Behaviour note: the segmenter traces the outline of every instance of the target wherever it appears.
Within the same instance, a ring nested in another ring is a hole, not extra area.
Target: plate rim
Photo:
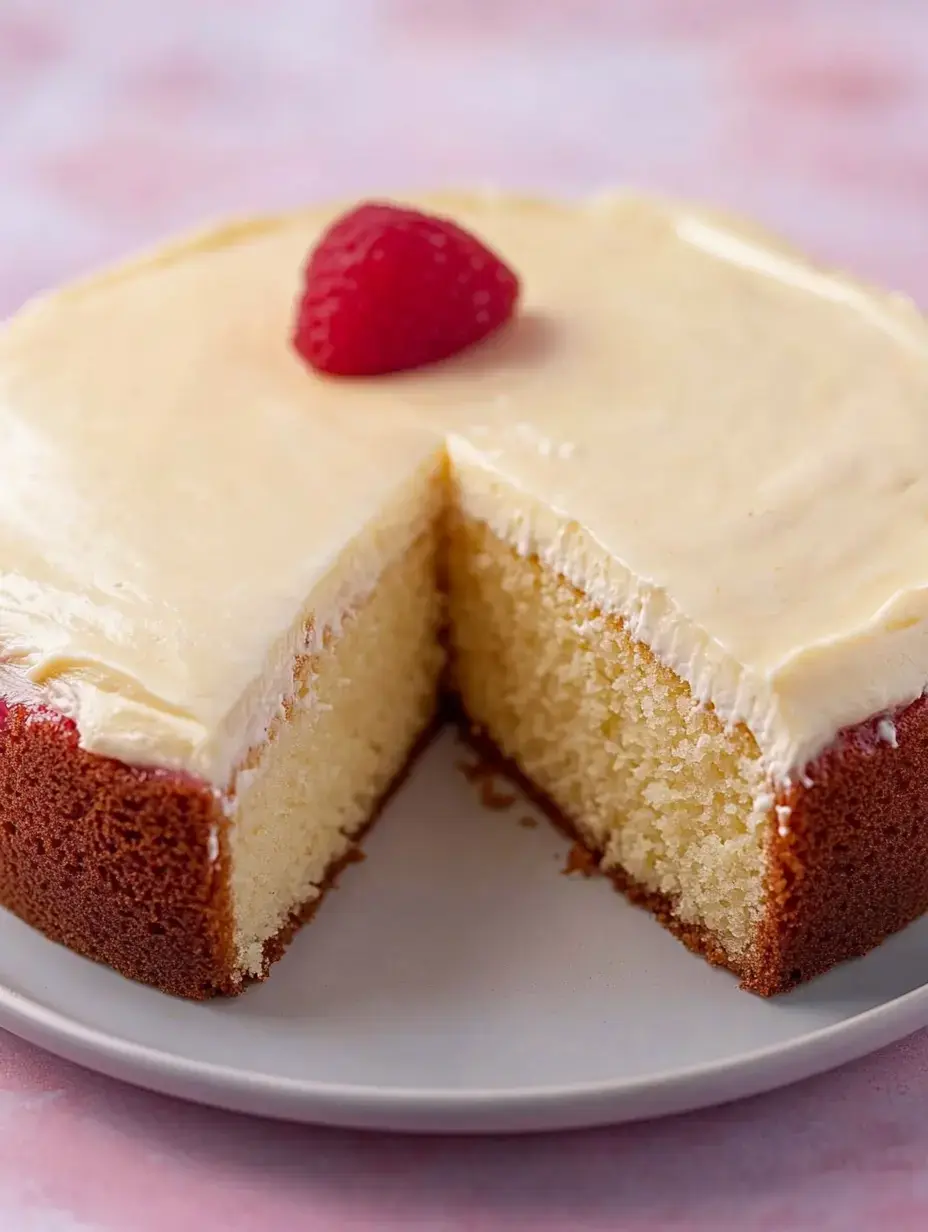
[[[0,1025],[18,1037],[91,1070],[135,1086],[199,1104],[276,1119],[357,1129],[431,1133],[532,1132],[592,1127],[654,1118],[723,1104],[769,1091],[838,1067],[906,1037],[928,1025],[928,983],[840,1021],[814,1029],[794,1039],[707,1062],[630,1079],[498,1089],[415,1088],[328,1082],[276,1075],[220,1063],[195,1060],[86,1023],[0,982]]]

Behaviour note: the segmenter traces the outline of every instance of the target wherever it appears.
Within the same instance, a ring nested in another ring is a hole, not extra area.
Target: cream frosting
[[[844,726],[910,701],[928,681],[928,328],[912,305],[817,268],[755,227],[684,206],[629,195],[565,208],[493,197],[429,202],[484,237],[521,274],[525,293],[520,319],[490,342],[439,366],[377,381],[329,381],[310,372],[288,347],[290,321],[303,258],[332,213],[319,211],[220,229],[28,306],[0,335],[0,658],[76,721],[85,747],[135,762],[184,766],[223,786],[246,747],[260,737],[287,691],[292,655],[373,587],[406,519],[410,537],[445,440],[462,502],[525,552],[537,552],[630,626],[728,720],[748,723],[777,782],[796,774]]]
[[[424,530],[429,489],[440,461],[435,433],[378,408],[352,407],[350,392],[315,379],[289,347],[292,303],[306,249],[321,224],[317,218],[230,228],[38,302],[24,310],[0,336],[0,451],[5,467],[0,492],[0,659],[24,673],[40,700],[76,720],[84,747],[131,762],[189,769],[224,789],[248,749],[260,741],[291,688],[293,661],[371,591],[386,564]]]

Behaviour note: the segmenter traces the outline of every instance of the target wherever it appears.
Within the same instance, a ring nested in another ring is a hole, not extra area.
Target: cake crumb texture
[[[255,977],[266,972],[267,948],[296,913],[307,914],[323,888],[331,869],[344,861],[384,793],[403,768],[416,741],[433,720],[443,658],[439,641],[443,605],[437,585],[437,530],[433,527],[383,573],[376,588],[359,609],[344,618],[338,635],[326,636],[322,650],[298,662],[296,692],[286,708],[286,716],[260,754],[256,766],[241,777],[247,782],[235,804],[231,837],[236,963],[244,975]]]
[[[736,971],[744,966],[765,908],[765,852],[770,810],[758,813],[755,802],[763,796],[764,778],[757,746],[745,727],[724,728],[713,711],[694,702],[687,685],[630,636],[620,619],[597,611],[581,593],[535,558],[523,558],[482,523],[458,514],[450,522],[448,575],[452,682],[467,715],[564,815],[608,873],[618,873],[669,904],[678,922],[710,931]]]

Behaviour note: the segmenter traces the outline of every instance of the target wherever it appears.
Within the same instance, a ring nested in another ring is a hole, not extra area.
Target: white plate
[[[481,809],[478,792],[454,766],[471,756],[448,733],[428,754],[367,841],[368,860],[350,869],[266,983],[235,1000],[188,1004],[133,984],[48,942],[8,914],[0,911],[0,1025],[61,1055],[116,1077],[182,1097],[264,1115],[359,1127],[431,1131],[537,1130],[598,1124],[680,1111],[757,1093],[845,1062],[928,1024],[924,961],[928,922],[918,923],[873,954],[781,999],[766,1002],[739,991],[733,979],[692,956],[649,917],[625,903],[606,880],[561,875],[568,844],[544,821],[532,829],[518,823],[532,812],[520,801],[504,813]]]

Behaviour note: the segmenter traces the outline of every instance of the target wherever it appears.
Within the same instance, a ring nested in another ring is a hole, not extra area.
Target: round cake
[[[620,886],[692,947],[768,996],[871,948],[928,908],[924,799],[928,790],[928,329],[912,306],[818,267],[753,226],[683,204],[618,194],[572,207],[488,195],[322,209],[216,228],[29,304],[0,331],[0,435],[6,472],[0,498],[0,902],[56,941],[170,993],[191,997],[236,992],[268,971],[439,721],[450,718],[510,768]]]

